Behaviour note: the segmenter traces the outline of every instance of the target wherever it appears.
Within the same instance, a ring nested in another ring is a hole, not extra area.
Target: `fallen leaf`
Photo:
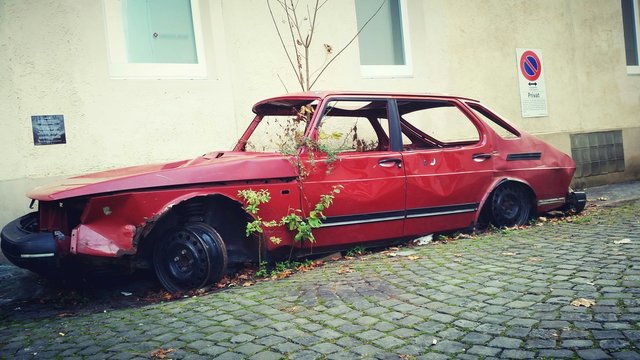
[[[537,219],[542,222],[546,222],[548,219],[545,217],[541,216]]]
[[[539,262],[543,261],[543,259],[536,257],[532,257],[527,260],[530,262]]]
[[[456,257],[461,257],[464,256],[460,253],[454,253],[453,256]]]
[[[418,256],[412,256],[414,255],[406,257],[408,258],[408,259],[413,261],[416,260],[420,259],[420,257]]]
[[[614,241],[614,244],[627,244],[631,243],[631,240],[627,238],[623,239]]]
[[[242,283],[242,287],[245,287],[252,286],[254,283],[250,281],[246,281]]]
[[[173,349],[165,349],[159,348],[149,353],[149,357],[152,359],[165,359],[169,353],[173,352],[175,350]]]
[[[514,256],[518,254],[515,252],[502,252],[501,255],[506,256]]]
[[[583,306],[588,308],[596,304],[594,300],[583,298],[579,298],[572,301],[571,304],[572,305],[576,307],[578,307]]]
[[[353,270],[347,265],[342,265],[337,271],[338,274],[345,274],[353,272]]]

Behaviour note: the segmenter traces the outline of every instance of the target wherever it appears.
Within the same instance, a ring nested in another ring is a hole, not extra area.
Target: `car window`
[[[475,114],[489,126],[501,137],[505,139],[511,139],[520,137],[519,133],[508,124],[480,105],[476,103],[467,103],[468,106],[473,110]]]
[[[304,135],[308,125],[313,116],[318,103],[316,99],[293,98],[291,99],[278,99],[268,102],[261,103],[255,106],[254,111],[256,112],[259,122],[256,128],[252,130],[246,142],[241,147],[244,151],[267,152],[279,152],[285,154],[295,154],[303,141]]]
[[[405,148],[414,149],[467,145],[477,143],[480,139],[478,130],[471,120],[452,102],[444,101],[428,100],[430,101],[398,101],[398,109],[400,114],[403,144]]]
[[[306,124],[308,123],[295,114],[293,115],[265,115],[248,140],[245,148],[247,151],[266,152],[278,152],[288,154],[293,154],[297,149],[297,147],[304,135]]]
[[[318,142],[320,146],[332,152],[358,152],[388,150],[389,144],[387,110],[387,101],[336,100],[328,102],[318,128]]]

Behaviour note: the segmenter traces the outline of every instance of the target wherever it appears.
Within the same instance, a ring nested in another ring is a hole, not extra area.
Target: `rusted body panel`
[[[137,242],[142,235],[151,231],[155,222],[159,221],[171,208],[183,202],[194,198],[220,195],[241,202],[237,198],[238,191],[249,188],[257,190],[268,189],[272,195],[271,206],[265,208],[261,215],[266,219],[278,219],[286,209],[299,207],[300,199],[297,181],[290,181],[285,183],[220,185],[203,187],[199,189],[172,189],[149,192],[144,191],[94,197],[89,201],[81,219],[81,224],[71,232],[71,253],[98,256],[115,257],[135,254]],[[281,237],[284,241],[280,244],[267,243],[269,250],[284,246],[290,246],[292,242],[291,234],[280,228],[268,229],[266,235]]]

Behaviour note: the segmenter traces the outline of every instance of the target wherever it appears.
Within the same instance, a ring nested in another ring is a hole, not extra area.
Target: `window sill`
[[[630,75],[640,75],[640,66],[636,65],[637,66],[627,66],[627,74]]]

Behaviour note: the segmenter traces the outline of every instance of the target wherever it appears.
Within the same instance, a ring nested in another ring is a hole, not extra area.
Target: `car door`
[[[314,230],[316,244],[306,243],[303,247],[308,250],[318,247],[326,248],[330,247],[343,248],[354,244],[401,237],[403,233],[403,228],[405,205],[405,176],[401,152],[392,150],[389,134],[389,101],[385,99],[376,100],[364,99],[335,98],[326,101],[320,117],[311,136],[317,149],[307,149],[307,153],[302,156],[306,174],[302,179],[303,207],[306,214],[313,209],[321,195],[330,193],[336,185],[342,189],[336,196],[334,202],[325,213],[326,217],[321,228]]]
[[[480,124],[460,102],[451,98],[427,98],[423,99],[397,100],[398,111],[402,132],[403,149],[402,156],[407,178],[407,208],[404,234],[408,236],[469,227],[474,224],[482,200],[491,185],[493,174],[493,151],[491,142]]]

